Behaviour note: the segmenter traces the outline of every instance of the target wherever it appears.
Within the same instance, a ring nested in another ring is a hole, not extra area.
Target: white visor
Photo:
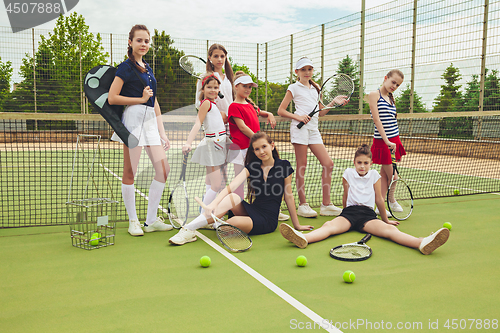
[[[299,59],[296,64],[296,68],[297,70],[303,68],[303,67],[308,66],[314,67],[312,61],[306,57],[303,57]]]
[[[252,79],[249,75],[245,75],[238,78],[234,81],[234,86],[238,85],[239,84],[251,84],[253,88],[254,87],[258,87],[258,85],[252,81]]]

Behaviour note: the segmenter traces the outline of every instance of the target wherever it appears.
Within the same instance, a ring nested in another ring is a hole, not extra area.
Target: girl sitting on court
[[[116,72],[116,76],[109,89],[108,102],[113,105],[126,105],[122,117],[122,121],[126,128],[139,139],[139,145],[131,150],[124,143],[123,148],[124,164],[122,182],[122,195],[129,218],[129,225],[128,232],[133,236],[142,236],[146,232],[171,230],[172,226],[164,223],[162,218],[157,216],[157,212],[170,168],[164,150],[169,149],[170,144],[165,132],[161,117],[161,111],[156,96],[156,80],[150,67],[143,59],[150,47],[150,33],[145,25],[135,25],[129,33],[128,48],[128,59],[119,65]],[[134,180],[143,147],[147,152],[155,171],[155,175],[149,190],[147,215],[143,230],[137,216],[135,198]],[[114,133],[111,140],[116,141],[122,140]],[[145,88],[141,80],[148,85]]]
[[[323,226],[307,234],[300,233],[284,222],[280,226],[280,231],[284,238],[292,242],[300,248],[305,248],[310,243],[321,241],[331,236],[354,230],[389,239],[398,244],[417,249],[422,253],[426,255],[431,253],[446,242],[449,236],[448,228],[442,228],[425,238],[418,238],[402,232],[396,227],[400,222],[388,220],[384,207],[384,200],[381,193],[381,177],[376,170],[370,169],[372,164],[370,148],[364,143],[356,152],[354,156],[354,168],[347,168],[343,175],[343,204],[344,208],[339,216],[332,220],[325,222]],[[380,210],[382,220],[378,219],[373,209],[375,203]]]
[[[219,91],[220,81],[214,74],[209,74],[203,78],[200,96],[201,103],[196,120],[189,135],[186,143],[182,148],[183,155],[191,152],[191,145],[203,123],[205,136],[196,149],[190,161],[206,166],[206,172],[208,181],[206,191],[203,197],[203,201],[207,206],[216,196],[222,186],[222,181],[221,166],[225,164],[227,151],[226,146],[226,128],[223,120],[224,114],[220,111],[215,103]]]
[[[374,124],[374,135],[371,150],[373,157],[373,163],[382,165],[380,170],[382,195],[385,199],[387,191],[392,179],[393,171],[391,152],[395,154],[396,161],[400,161],[402,155],[407,155],[399,137],[399,130],[397,120],[397,115],[393,93],[402,83],[404,79],[404,74],[399,70],[395,69],[388,72],[384,79],[382,86],[376,91],[369,93],[369,105],[371,114]],[[390,193],[388,205],[395,211],[402,211],[401,207]],[[377,206],[376,212],[380,215],[380,211]],[[395,191],[395,186],[391,192]],[[386,212],[390,217],[390,212]],[[397,180],[397,173],[395,177]]]
[[[250,145],[245,160],[245,167],[226,188],[221,191],[204,212],[184,227],[168,241],[173,244],[180,245],[190,242],[196,241],[195,231],[208,223],[212,224],[211,212],[218,217],[223,217],[230,209],[235,215],[228,219],[227,223],[234,225],[250,235],[264,234],[273,232],[277,228],[279,211],[283,196],[292,218],[293,225],[299,230],[311,230],[312,226],[300,224],[296,212],[291,183],[293,170],[288,160],[281,160],[273,142],[265,132],[257,132],[250,140]],[[236,188],[245,182],[247,180],[249,202],[242,200],[239,195],[233,193]]]
[[[323,116],[329,111],[322,111],[316,114],[312,118],[307,115],[318,105],[318,99],[320,88],[312,79],[314,70],[312,62],[306,56],[297,60],[295,72],[298,78],[297,82],[289,86],[285,96],[278,109],[278,115],[291,119],[290,137],[295,150],[297,174],[296,179],[296,183],[299,200],[298,215],[304,217],[316,217],[317,213],[307,204],[304,181],[305,171],[307,164],[307,153],[309,148],[318,159],[322,167],[321,183],[322,189],[322,202],[320,210],[320,215],[331,216],[340,215],[341,209],[332,204],[330,200],[331,182],[331,177],[333,170],[333,162],[328,153],[323,143],[321,135],[318,129],[318,115]],[[287,112],[287,107],[293,99],[296,109],[294,113]],[[306,123],[302,128],[296,128],[300,122]]]

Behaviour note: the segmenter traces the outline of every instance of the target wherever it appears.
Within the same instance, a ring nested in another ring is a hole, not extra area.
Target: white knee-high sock
[[[201,214],[192,221],[185,226],[186,229],[194,231],[206,225],[207,224],[207,220],[205,216],[202,214]]]
[[[129,217],[129,220],[138,220],[137,213],[136,214],[135,195],[135,188],[134,184],[129,185],[125,184],[122,183],[121,190],[122,188],[122,195],[124,202],[125,207]]]
[[[148,225],[153,224],[156,220],[158,207],[164,190],[165,184],[157,181],[154,178],[150,186],[148,197],[148,205],[147,216],[145,224]]]
[[[203,202],[205,205],[209,205],[216,197],[217,196],[217,192],[213,191],[212,189],[208,189],[205,194],[203,198]],[[205,211],[202,209],[201,213],[203,213]]]

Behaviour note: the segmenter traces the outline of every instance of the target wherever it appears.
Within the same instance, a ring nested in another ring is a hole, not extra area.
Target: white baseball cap
[[[313,63],[312,62],[309,58],[305,57],[303,57],[299,59],[296,64],[296,68],[297,70],[303,68],[305,66],[309,66],[314,67]]]
[[[258,87],[258,85],[257,84],[253,82],[252,78],[248,75],[244,75],[238,78],[234,81],[234,86],[238,85],[239,84],[251,84],[253,88],[254,87]]]

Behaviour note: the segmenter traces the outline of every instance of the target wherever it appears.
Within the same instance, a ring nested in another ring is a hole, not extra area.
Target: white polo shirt
[[[315,106],[318,106],[318,98],[319,94],[312,84],[309,88],[298,82],[296,83],[289,85],[288,89],[292,94],[295,105],[295,114],[300,115],[306,115],[310,113],[314,110]],[[305,125],[301,128],[314,129],[318,128],[318,113],[316,113],[310,121]],[[296,126],[300,123],[293,119],[290,126]]]
[[[350,206],[361,205],[369,207],[373,209],[375,205],[375,196],[374,185],[381,177],[376,170],[370,169],[365,176],[361,177],[354,168],[347,168],[343,174],[343,178],[348,182],[349,186],[346,206],[349,207]]]

